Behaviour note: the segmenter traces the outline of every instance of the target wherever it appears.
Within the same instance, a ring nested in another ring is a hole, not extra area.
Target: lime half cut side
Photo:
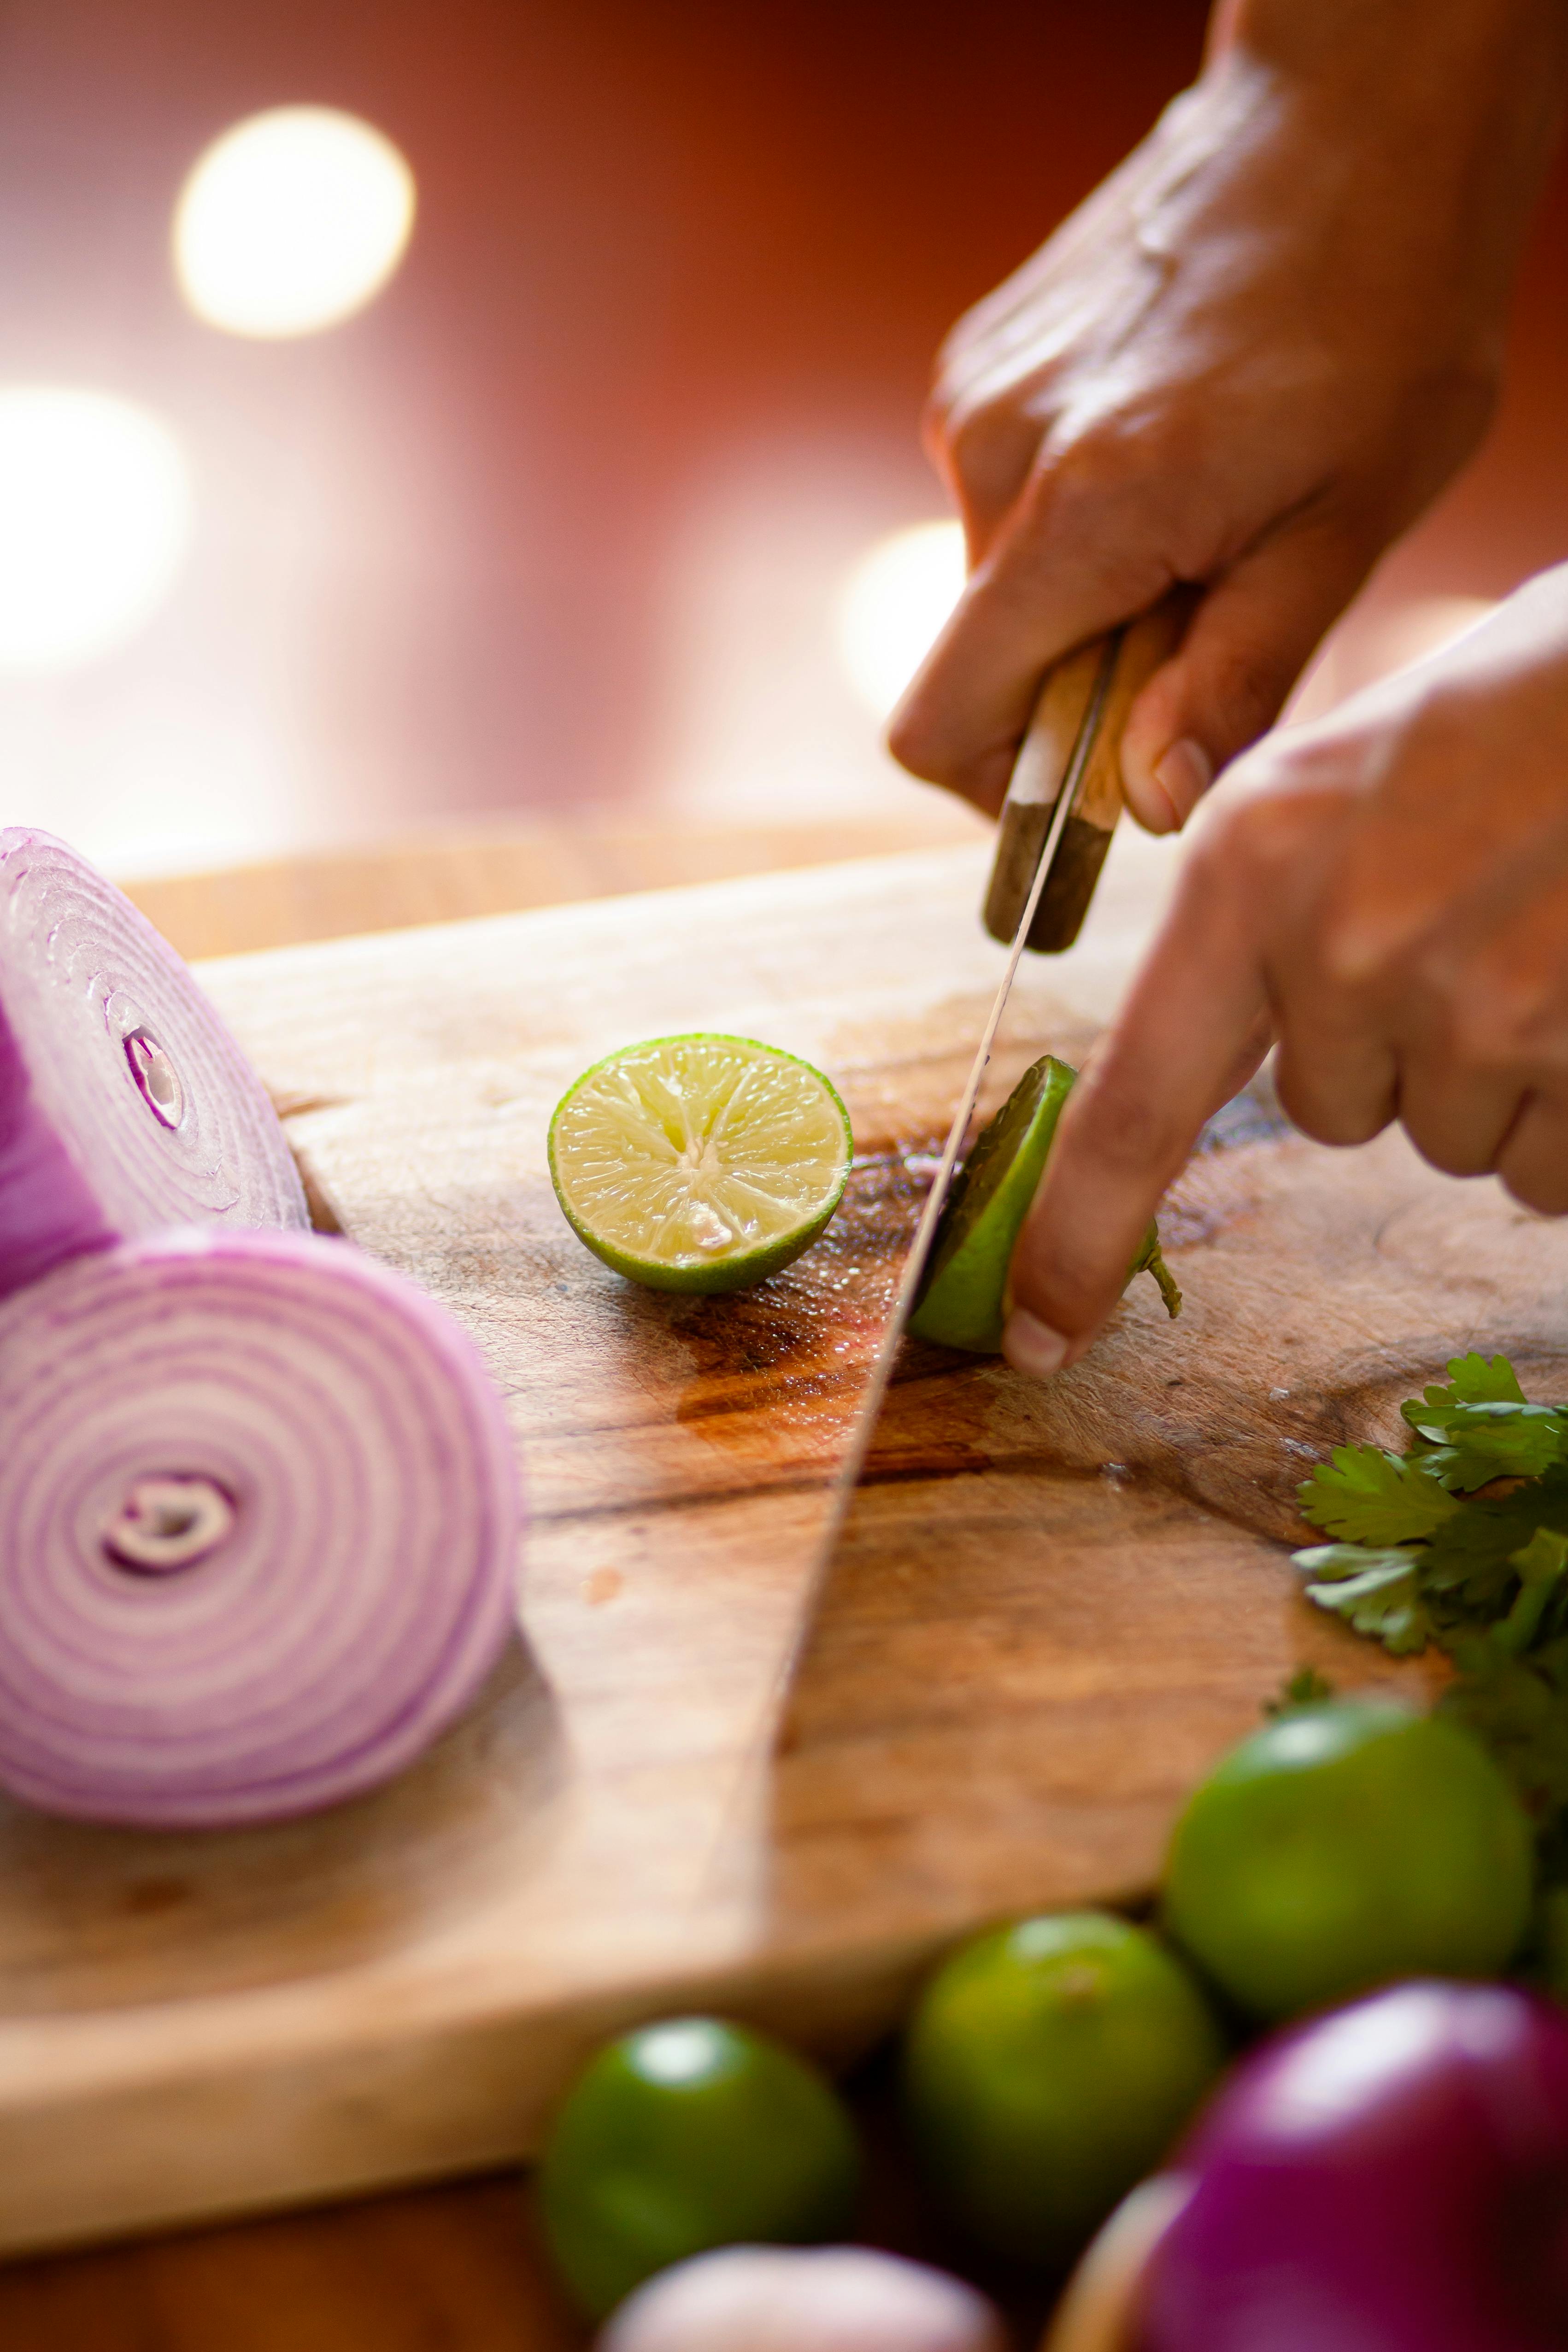
[[[1008,1276],[1013,1252],[1046,1166],[1061,1110],[1078,1074],[1071,1066],[1047,1055],[1027,1069],[1007,1100],[978,1136],[957,1176],[939,1221],[909,1328],[917,1337],[980,1353],[999,1353],[1008,1305]],[[1157,1227],[1152,1223],[1128,1278],[1144,1269],[1153,1275],[1171,1316],[1178,1314],[1182,1297],[1160,1252]]]
[[[818,1238],[841,1200],[854,1149],[847,1112],[829,1080],[805,1062],[763,1043],[724,1034],[699,1033],[657,1039],[620,1050],[595,1065],[570,1089],[553,1113],[549,1134],[549,1167],[561,1208],[583,1242],[616,1272],[648,1286],[689,1293],[718,1293],[752,1286],[788,1264]]]

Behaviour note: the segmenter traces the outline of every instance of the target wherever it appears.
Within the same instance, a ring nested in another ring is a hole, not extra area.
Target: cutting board
[[[702,2004],[773,2023],[838,2060],[886,2032],[921,1971],[952,1937],[999,1913],[1142,1895],[1183,1792],[1304,1659],[1347,1685],[1427,1682],[1431,1667],[1396,1668],[1300,1601],[1286,1562],[1299,1477],[1333,1441],[1396,1432],[1394,1405],[1458,1347],[1505,1348],[1551,1393],[1568,1362],[1568,1231],[1523,1213],[1495,1187],[1437,1177],[1394,1136],[1339,1154],[1293,1137],[1258,1096],[1221,1119],[1167,1204],[1167,1251],[1188,1303],[1174,1327],[1142,1281],[1089,1359],[1047,1389],[985,1362],[907,1343],[805,1680],[800,1739],[776,1770],[764,1766],[777,1676],[895,1270],[1002,959],[976,921],[984,853],[961,850],[846,866],[228,961],[201,976],[275,1091],[319,1214],[427,1286],[473,1330],[509,1402],[532,1500],[518,1642],[480,1703],[422,1764],[377,1796],[311,1820],[236,1835],[137,1836],[0,1813],[0,2244],[33,2246],[453,2171],[525,2155],[586,2049],[626,2021]],[[752,1295],[707,1302],[638,1292],[585,1255],[558,1214],[543,1168],[547,1114],[571,1076],[617,1042],[700,1026],[760,1034],[828,1068],[850,1104],[858,1153],[843,1212],[817,1250]],[[1113,995],[1151,899],[1112,880],[1079,950],[1022,976],[983,1108],[1041,1051],[1079,1055]]]

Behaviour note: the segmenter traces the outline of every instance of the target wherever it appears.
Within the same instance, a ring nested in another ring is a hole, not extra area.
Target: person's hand
[[[1279,1099],[1298,1127],[1325,1144],[1359,1144],[1398,1118],[1427,1160],[1458,1176],[1496,1171],[1521,1202],[1549,1214],[1568,1212],[1568,564],[1540,576],[1452,646],[1367,690],[1312,726],[1279,730],[1232,765],[1202,812],[1168,917],[1121,1009],[1068,1100],[1041,1188],[1016,1250],[1005,1351],[1016,1368],[1046,1376],[1079,1357],[1119,1297],[1147,1223],[1206,1117],[1250,1075],[1275,1037]]]
[[[1068,647],[1153,604],[1175,580],[1207,588],[1183,649],[1141,695],[1122,743],[1127,798],[1142,824],[1162,832],[1182,824],[1215,772],[1272,721],[1313,647],[1388,543],[1429,500],[1479,439],[1495,395],[1507,287],[1552,134],[1568,16],[1560,0],[1235,1],[1214,37],[1205,74],[1121,168],[1018,273],[959,324],[942,354],[928,425],[932,452],[962,509],[972,572],[962,604],[891,725],[889,742],[906,767],[995,813],[1045,668]]]

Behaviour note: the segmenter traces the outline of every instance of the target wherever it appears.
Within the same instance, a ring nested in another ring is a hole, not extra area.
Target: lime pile
[[[1516,1964],[1531,1910],[1531,1822],[1500,1769],[1468,1731],[1380,1697],[1337,1699],[1311,1676],[1296,1678],[1268,1725],[1223,1757],[1177,1819],[1167,1862],[1161,1917],[1146,1927],[1100,1910],[1038,1916],[986,1931],[951,1952],[927,1982],[906,2025],[900,2074],[905,2137],[936,2208],[972,2244],[1049,2271],[1063,2268],[1134,2184],[1166,2161],[1227,2067],[1237,2033],[1298,2018],[1402,1978],[1486,1978]],[[601,2315],[657,2270],[722,2243],[804,2243],[841,2231],[851,2219],[858,2168],[853,2118],[812,2066],[766,2036],[710,2018],[646,2027],[599,2053],[559,2111],[540,2172],[543,2221],[557,2264],[581,2305]]]
[[[649,1041],[606,1056],[577,1080],[552,1114],[548,1144],[551,1176],[563,1211],[584,1243],[617,1273],[653,1288],[708,1295],[750,1287],[788,1265],[820,1235],[840,1202],[854,1150],[847,1111],[827,1078],[798,1057],[750,1039],[697,1032]]]

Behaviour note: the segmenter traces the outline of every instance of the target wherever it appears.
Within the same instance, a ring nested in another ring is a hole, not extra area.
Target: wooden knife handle
[[[1026,943],[1037,952],[1059,952],[1071,946],[1081,929],[1122,805],[1120,756],[1122,733],[1136,695],[1180,644],[1192,607],[1191,592],[1182,588],[1127,625],[1072,650],[1047,674],[1009,784],[983,913],[991,936],[1010,945],[1031,888],[1059,793],[1109,650],[1113,665],[1094,743]]]

